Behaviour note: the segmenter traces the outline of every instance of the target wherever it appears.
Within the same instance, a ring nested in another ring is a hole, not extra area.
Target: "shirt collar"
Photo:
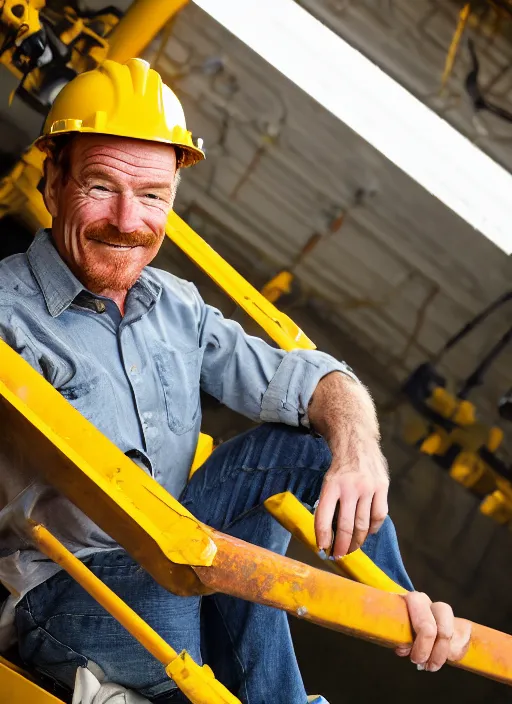
[[[40,229],[37,233],[27,252],[28,261],[45,300],[48,311],[52,317],[57,317],[69,307],[80,293],[87,290],[74,275],[59,255],[51,239],[51,230]],[[159,299],[162,288],[160,283],[145,269],[132,289],[136,296],[148,309]]]
[[[52,317],[56,317],[66,310],[76,297],[84,288],[67,266],[58,253],[51,240],[50,230],[42,230],[38,231],[27,252],[28,261],[45,300],[48,311]]]

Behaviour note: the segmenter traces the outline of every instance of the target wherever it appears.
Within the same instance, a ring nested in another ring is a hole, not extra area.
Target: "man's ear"
[[[44,163],[44,184],[43,199],[46,207],[52,218],[56,218],[58,214],[58,188],[62,183],[61,167],[48,157]]]
[[[177,167],[172,188],[173,194],[173,201],[174,199],[180,183],[181,181],[181,168]]]

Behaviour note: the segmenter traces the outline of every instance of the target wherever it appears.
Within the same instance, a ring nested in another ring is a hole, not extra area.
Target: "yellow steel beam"
[[[360,549],[335,560],[328,560],[324,550],[319,551],[317,545],[314,524],[314,517],[298,499],[291,492],[285,492],[273,496],[265,501],[265,507],[280,524],[330,566],[341,574],[349,577],[363,584],[392,593],[404,594],[408,592],[390,578]]]
[[[211,564],[216,550],[208,529],[204,527],[162,487],[127,457],[77,411],[40,375],[4,342],[0,340],[0,430],[3,445],[12,455],[13,471],[22,471],[29,475],[40,475],[59,490],[118,542],[126,546],[133,557],[165,587],[178,594],[202,593],[203,589],[188,564]]]
[[[161,29],[187,4],[189,0],[135,0],[119,23],[108,37],[109,47],[107,58],[123,63],[132,58],[138,57]]]
[[[37,685],[24,673],[0,656],[0,701],[10,704],[63,704],[62,700],[57,698]]]
[[[187,4],[188,0],[135,0],[107,38],[95,36],[95,45],[84,54],[78,46],[71,54],[67,65],[79,73],[101,63],[107,58],[123,63],[131,58],[138,57],[163,27]],[[44,10],[45,0],[8,0],[7,7],[0,6],[0,42],[5,39],[5,33],[11,29],[16,29],[13,25],[13,21],[21,22],[8,10],[16,4],[18,8],[22,8],[29,20],[22,18],[24,36],[28,36],[40,27],[39,12]],[[45,68],[36,68],[25,76],[13,63],[13,54],[16,46],[0,54],[0,60],[13,75],[20,80],[24,79],[24,88],[29,93],[34,93],[39,89],[45,73]],[[77,33],[94,34],[79,19],[73,29],[59,37],[66,45],[76,38]],[[89,61],[84,61],[85,56]]]
[[[445,62],[445,64],[441,81],[441,91],[445,88],[452,72],[456,57],[467,23],[471,13],[471,2],[467,2],[464,7],[460,10],[458,24],[449,47]]]
[[[286,315],[279,310],[249,283],[173,211],[169,216],[166,231],[169,238],[246,312],[252,317],[281,348],[287,351],[300,348],[305,349],[315,349],[315,345],[295,323]]]
[[[37,190],[43,171],[43,164],[45,156],[37,147],[31,146],[21,157],[10,173],[0,181],[0,218],[9,214],[18,215],[33,232],[41,227],[51,227],[51,217],[45,207],[41,193]]]
[[[24,670],[20,667],[11,662],[1,655],[0,656],[0,665],[2,665],[25,677],[32,679],[32,677]],[[1,688],[0,691],[4,691]]]
[[[213,536],[218,550],[212,566],[194,568],[204,585],[210,589],[280,609],[316,624],[389,647],[410,646],[412,642],[412,633],[406,604],[403,595],[382,591],[306,565],[228,536],[214,531]],[[472,633],[467,652],[459,661],[449,664],[507,684],[512,685],[512,636],[472,622]]]
[[[40,551],[69,573],[98,603],[126,628],[133,637],[160,662],[165,666],[177,657],[178,653],[119,597],[76,557],[70,552],[48,531],[46,527],[38,524],[33,524],[28,528],[33,541]]]
[[[167,673],[193,704],[240,704],[239,700],[234,696],[216,679],[208,666],[200,666],[184,651],[179,654],[155,631],[78,559],[70,552],[42,525],[31,525],[30,532],[33,540],[40,550],[64,569],[144,647],[159,661],[164,665]]]

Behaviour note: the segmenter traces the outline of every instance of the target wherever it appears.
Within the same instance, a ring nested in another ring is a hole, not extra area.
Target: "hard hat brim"
[[[175,141],[139,136],[135,137],[130,134],[121,134],[118,132],[99,132],[91,128],[84,127],[73,129],[54,129],[49,133],[38,137],[34,144],[38,148],[47,154],[51,153],[50,145],[53,140],[62,136],[76,134],[99,134],[107,136],[127,138],[139,141],[149,141],[155,143],[167,144],[180,150],[179,168],[186,168],[195,165],[206,158],[204,151],[198,147],[194,145],[187,144],[182,141]]]

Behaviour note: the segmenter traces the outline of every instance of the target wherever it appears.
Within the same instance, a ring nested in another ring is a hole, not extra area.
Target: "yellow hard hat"
[[[99,68],[78,75],[63,88],[54,101],[44,125],[42,134],[35,143],[41,150],[49,152],[52,139],[61,135],[73,133],[92,133],[119,136],[165,143],[178,147],[179,167],[190,166],[205,158],[201,139],[195,146],[191,133],[187,129],[183,109],[179,100],[170,88],[163,83],[160,74],[151,68],[147,62],[137,58],[122,64],[107,59]]]

